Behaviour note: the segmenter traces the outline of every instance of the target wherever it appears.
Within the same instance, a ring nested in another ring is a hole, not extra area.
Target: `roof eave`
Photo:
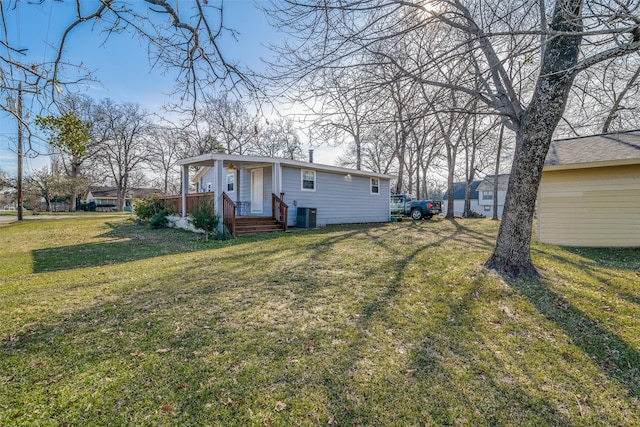
[[[395,177],[386,174],[339,167],[317,163],[312,163],[282,158],[255,156],[234,155],[214,153],[211,153],[184,159],[177,161],[178,166],[213,166],[214,161],[251,163],[256,164],[279,164],[292,167],[313,169],[331,172],[348,174],[385,179],[391,179]]]
[[[622,166],[640,164],[640,158],[633,158],[629,159],[624,159],[601,161],[593,162],[571,163],[565,164],[545,165],[542,171],[555,171],[562,170],[583,169],[592,168],[607,167]]]

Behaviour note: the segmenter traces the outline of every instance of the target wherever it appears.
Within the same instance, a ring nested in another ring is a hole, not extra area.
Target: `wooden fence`
[[[186,195],[186,200],[187,214],[193,211],[193,210],[199,203],[203,201],[210,202],[214,201],[214,192],[205,192],[203,193],[190,193]],[[170,196],[162,196],[158,197],[159,200],[163,200],[170,206],[174,213],[178,214],[182,214],[182,195],[174,195]]]

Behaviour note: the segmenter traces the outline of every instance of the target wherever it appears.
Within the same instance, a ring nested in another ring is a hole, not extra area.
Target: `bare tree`
[[[98,104],[94,113],[93,127],[98,132],[103,143],[92,164],[96,168],[104,171],[106,176],[112,181],[117,190],[117,210],[124,211],[126,195],[134,178],[140,181],[140,176],[136,175],[138,167],[142,165],[149,159],[148,140],[152,127],[149,118],[149,114],[137,104],[129,103],[118,104],[111,100],[105,99]]]
[[[82,37],[82,31],[98,31],[106,44],[112,34],[128,32],[147,44],[150,64],[161,71],[173,71],[176,76],[175,92],[180,95],[181,102],[191,102],[191,109],[195,107],[200,93],[214,87],[255,90],[253,82],[237,64],[227,61],[220,51],[219,39],[226,34],[235,35],[234,31],[225,25],[222,2],[209,2],[205,0],[180,1],[180,6],[168,0],[146,0],[139,2],[132,2],[116,0],[93,2],[77,0],[74,8],[67,8],[68,18],[59,40],[49,40],[55,54],[44,56],[42,62],[34,63],[33,57],[26,54],[36,47],[25,45],[19,38],[13,39],[8,22],[13,23],[17,17],[40,13],[47,15],[54,13],[50,8],[66,8],[61,2],[0,2],[0,98],[5,99],[17,99],[18,87],[33,100],[31,104],[36,114],[49,110],[60,94],[73,93],[79,84],[92,81],[91,73],[81,64],[74,64],[66,61],[67,44],[75,37]],[[27,143],[31,150],[31,128],[18,112],[11,101],[0,105],[0,110],[22,122],[27,134]]]
[[[25,177],[25,193],[33,205],[31,209],[39,210],[40,200],[44,200],[46,211],[50,213],[53,197],[62,192],[63,183],[60,176],[54,173],[47,166],[34,171]]]
[[[188,134],[186,130],[157,126],[151,127],[148,137],[148,150],[149,155],[147,160],[151,169],[160,175],[161,188],[166,195],[170,189],[177,187],[171,183],[179,179],[179,173],[176,169],[177,161],[181,158],[181,154],[184,150],[186,146],[188,138]]]
[[[358,170],[362,169],[362,159],[363,145],[365,144],[364,135],[371,122],[375,106],[370,102],[372,85],[367,79],[365,74],[355,69],[329,69],[321,71],[320,78],[313,80],[302,88],[297,95],[293,96],[294,100],[303,100],[315,117],[311,127],[314,140],[327,141],[334,145],[339,146],[348,143],[352,145],[355,161],[353,166]]]
[[[233,100],[227,96],[217,97],[207,94],[197,112],[196,116],[200,126],[205,125],[209,136],[210,135],[223,146],[228,154],[237,154],[242,155],[246,154],[252,150],[258,130],[257,120],[251,116],[244,105],[238,100]]]
[[[252,152],[260,156],[279,157],[297,160],[302,160],[304,157],[301,146],[301,142],[294,124],[293,120],[289,118],[279,118],[270,122],[258,130],[255,143]]]
[[[640,21],[637,8],[628,2],[613,0],[555,0],[550,8],[541,0],[524,0],[508,4],[502,1],[475,2],[460,0],[452,0],[427,3],[416,0],[355,0],[336,3],[288,0],[274,4],[272,16],[281,27],[288,28],[292,39],[288,45],[296,48],[297,55],[284,59],[285,72],[294,80],[319,68],[359,66],[348,61],[355,53],[376,49],[379,40],[399,40],[414,32],[429,33],[431,44],[424,42],[431,50],[423,56],[431,59],[408,66],[387,55],[387,60],[407,75],[424,85],[451,89],[475,98],[502,116],[504,125],[516,132],[516,145],[505,209],[494,253],[485,265],[508,276],[537,275],[530,253],[531,230],[536,197],[546,154],[555,130],[562,117],[576,75],[594,66],[640,50]],[[515,62],[506,59],[518,55],[523,63],[531,64],[537,75],[531,92],[521,93],[515,78],[531,80],[531,74],[511,73],[508,67]],[[452,71],[469,62],[463,58],[472,57],[475,63],[466,79],[451,79]],[[477,91],[473,83],[480,74],[484,83],[481,91]],[[448,41],[439,46],[433,43],[446,41],[437,32],[445,32]],[[510,49],[514,40],[518,40],[518,49]]]

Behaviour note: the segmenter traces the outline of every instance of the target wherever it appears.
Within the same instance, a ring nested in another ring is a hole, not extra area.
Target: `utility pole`
[[[18,89],[17,109],[16,113],[18,121],[18,143],[17,152],[18,156],[17,181],[17,197],[18,221],[23,221],[23,199],[22,195],[23,173],[23,135],[22,129],[23,125],[22,120],[22,84],[19,82]]]

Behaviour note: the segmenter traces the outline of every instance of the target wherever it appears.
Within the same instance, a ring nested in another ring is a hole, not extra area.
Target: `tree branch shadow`
[[[564,297],[553,290],[546,284],[544,279],[532,280],[520,279],[508,283],[511,287],[526,297],[538,310],[541,314],[560,328],[572,339],[573,343],[584,351],[601,369],[603,373],[623,386],[628,392],[630,396],[640,398],[640,353],[626,341],[608,330],[600,323],[592,319],[585,313],[573,305]]]

